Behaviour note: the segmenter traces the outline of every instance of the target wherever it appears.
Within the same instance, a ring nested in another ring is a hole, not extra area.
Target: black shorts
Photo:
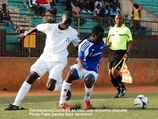
[[[108,69],[116,68],[114,69],[120,70],[122,66],[123,62],[123,58],[125,53],[126,53],[126,50],[110,50],[108,58]]]

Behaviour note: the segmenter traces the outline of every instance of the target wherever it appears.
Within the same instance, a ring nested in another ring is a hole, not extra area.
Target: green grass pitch
[[[138,109],[134,106],[133,102],[135,97],[141,93],[127,93],[124,97],[116,99],[111,98],[115,94],[92,94],[91,101],[93,105],[96,109],[92,110],[86,110],[84,106],[83,95],[72,95],[71,99],[67,102],[69,104],[73,106],[80,106],[80,110],[65,111],[61,110],[58,104],[59,100],[59,95],[47,96],[26,96],[20,106],[25,108],[23,109],[25,110],[11,111],[4,111],[3,109],[9,104],[13,102],[15,97],[0,97],[0,119],[157,119],[158,117],[158,92],[155,92],[151,93],[142,93],[148,97],[149,101],[148,107],[145,109]]]

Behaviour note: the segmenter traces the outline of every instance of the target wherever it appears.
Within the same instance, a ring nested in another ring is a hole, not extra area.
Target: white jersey
[[[67,48],[70,43],[72,42],[75,47],[79,44],[80,40],[78,37],[78,32],[76,30],[69,26],[66,30],[60,30],[58,27],[59,24],[51,24],[47,23],[45,24],[41,24],[37,25],[37,30],[45,33],[46,34],[46,38],[44,50],[41,56],[40,55],[40,59],[44,59],[42,60],[46,62],[56,61],[60,61],[64,62],[67,61],[68,52]]]
[[[99,15],[100,9],[96,8],[95,8],[93,12],[93,16],[96,17],[97,17],[98,13]],[[97,15],[96,13],[97,11]]]

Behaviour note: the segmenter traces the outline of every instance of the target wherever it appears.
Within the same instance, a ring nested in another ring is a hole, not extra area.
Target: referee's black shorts
[[[108,58],[108,69],[110,69],[114,68],[118,70],[120,70],[122,66],[123,62],[123,60],[122,60],[124,56],[124,55],[126,52],[126,50],[110,50]]]

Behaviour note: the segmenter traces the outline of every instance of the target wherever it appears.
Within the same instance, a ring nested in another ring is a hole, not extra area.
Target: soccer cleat
[[[117,91],[116,95],[112,98],[119,98],[120,96],[120,91]]]
[[[66,104],[67,103],[63,103],[62,105],[61,103],[61,108],[64,110],[68,110],[66,111],[71,110],[71,106]]]
[[[92,109],[93,107],[89,99],[87,100],[85,100],[85,105],[86,109]]]
[[[120,92],[119,97],[122,97],[126,94],[127,90],[126,88],[122,88]]]
[[[70,100],[71,96],[71,91],[69,89],[68,92],[67,92],[65,100],[67,101]]]
[[[19,106],[14,106],[16,105],[9,104],[7,108],[3,109],[6,110],[18,110],[19,108]]]

